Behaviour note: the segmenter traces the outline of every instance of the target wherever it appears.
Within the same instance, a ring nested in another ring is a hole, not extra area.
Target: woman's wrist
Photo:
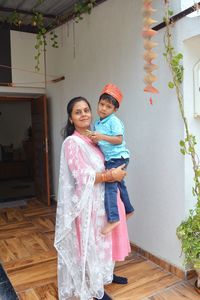
[[[113,181],[114,180],[113,171],[114,170],[106,170],[106,171],[101,173],[101,176],[102,182],[106,182]]]
[[[121,181],[121,178],[117,178],[119,177],[116,171],[116,169],[109,169],[111,170],[106,170],[100,173],[97,173],[96,176],[95,183],[108,182]]]
[[[101,181],[104,182],[106,181],[106,177],[105,172],[102,172],[101,175]]]

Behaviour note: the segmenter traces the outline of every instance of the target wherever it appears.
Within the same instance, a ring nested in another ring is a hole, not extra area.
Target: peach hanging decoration
[[[145,17],[149,17],[155,12],[157,11],[151,7],[144,7],[143,10],[143,16]]]
[[[151,63],[148,63],[144,65],[144,70],[148,73],[153,71],[157,69],[159,67],[155,64]]]
[[[146,50],[143,55],[143,57],[146,62],[144,66],[144,71],[145,69],[146,73],[144,77],[144,82],[146,85],[144,89],[144,92],[148,92],[149,93],[154,94],[158,93],[158,91],[154,86],[153,88],[152,84],[157,81],[157,77],[151,73],[158,68],[156,64],[152,63],[152,59],[153,61],[157,56],[157,55],[152,49],[158,45],[158,43],[154,42],[151,39],[158,33],[150,27],[157,22],[157,21],[152,18],[152,14],[156,11],[152,6],[153,0],[143,0],[143,24],[144,26],[142,31],[142,35],[144,39],[144,49]],[[153,104],[153,101],[151,97],[150,100],[150,104]]]
[[[157,34],[157,31],[156,31],[152,29],[144,28],[143,31],[143,37],[152,37]]]
[[[158,43],[154,42],[149,39],[145,39],[144,42],[144,47],[146,50],[150,50],[158,45]]]
[[[151,51],[145,51],[144,55],[143,56],[144,60],[145,60],[150,63],[151,63],[151,61],[157,57],[157,54],[155,52]]]
[[[157,22],[157,21],[149,17],[145,17],[147,18],[144,18],[144,22],[143,22],[145,26],[150,26],[155,23]]]
[[[150,85],[157,80],[157,77],[151,73],[147,73],[147,74],[144,78],[144,80],[145,84]]]
[[[144,2],[143,0],[144,4],[148,4],[151,3],[152,5],[153,0],[144,0]]]
[[[153,93],[154,94],[159,93],[159,92],[156,88],[151,85],[147,85],[144,89],[145,92]]]

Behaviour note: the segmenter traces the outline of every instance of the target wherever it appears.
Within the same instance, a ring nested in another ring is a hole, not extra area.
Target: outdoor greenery
[[[84,0],[86,1],[81,1],[77,2],[74,6],[74,18],[76,23],[77,23],[81,20],[83,19],[83,14],[88,13],[86,14],[90,14],[95,4],[95,0],[89,0],[91,1]]]
[[[185,139],[180,141],[180,150],[183,155],[189,155],[191,158],[194,174],[194,185],[192,190],[193,194],[196,199],[196,204],[194,208],[190,210],[187,219],[180,224],[177,229],[177,235],[180,240],[182,244],[182,250],[185,256],[185,265],[196,269],[200,269],[200,163],[199,158],[197,154],[196,149],[197,144],[195,136],[190,133],[187,119],[184,112],[184,108],[182,90],[183,75],[184,73],[182,62],[183,57],[182,53],[176,53],[176,52],[173,46],[172,34],[170,21],[170,17],[173,13],[169,8],[169,1],[165,0],[165,15],[164,20],[166,24],[166,31],[164,41],[166,53],[165,51],[164,55],[165,57],[170,69],[172,77],[172,81],[168,83],[169,88],[174,88],[176,92],[177,98],[182,119],[184,124],[185,130]]]
[[[35,66],[35,70],[38,71],[40,70],[40,60],[42,52],[46,51],[46,44],[47,46],[46,38],[46,34],[50,31],[50,37],[51,45],[54,49],[59,47],[57,39],[59,37],[55,33],[55,31],[51,29],[60,24],[63,23],[64,20],[67,21],[67,17],[63,16],[57,16],[53,22],[46,28],[45,23],[45,19],[43,14],[34,9],[32,10],[33,16],[31,21],[31,25],[36,27],[37,30],[35,48],[36,52],[34,57],[36,62]],[[95,0],[77,0],[77,2],[75,3],[72,15],[73,20],[77,23],[82,20],[85,13],[90,14],[95,4]],[[1,15],[0,20],[20,27],[23,23],[23,16],[16,11],[12,11],[4,20]],[[44,0],[38,0],[36,7],[44,2]]]

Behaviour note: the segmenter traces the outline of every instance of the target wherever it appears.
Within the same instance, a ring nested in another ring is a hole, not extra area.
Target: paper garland
[[[150,27],[157,22],[157,21],[152,18],[152,14],[156,11],[152,6],[152,0],[143,0],[143,28],[142,35],[144,39],[144,47],[145,51],[143,57],[146,62],[144,66],[144,69],[146,73],[144,77],[144,81],[146,85],[144,89],[145,92],[147,92],[155,94],[159,92],[152,84],[157,80],[157,77],[153,74],[152,73],[154,70],[158,68],[156,64],[152,63],[152,59],[153,61],[157,56],[157,55],[153,50],[153,48],[157,46],[157,43],[150,40],[158,33]],[[150,104],[152,104],[152,98],[150,98]]]

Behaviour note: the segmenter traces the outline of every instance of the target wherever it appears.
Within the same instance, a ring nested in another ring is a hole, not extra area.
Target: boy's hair
[[[112,96],[106,93],[104,93],[100,96],[99,101],[102,100],[107,100],[114,105],[114,107],[118,109],[119,107],[119,102]]]

